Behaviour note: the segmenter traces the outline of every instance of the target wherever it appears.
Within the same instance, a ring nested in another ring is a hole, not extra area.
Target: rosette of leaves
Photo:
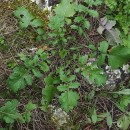
[[[40,49],[41,50],[38,50],[34,56],[30,55],[32,56],[27,56],[22,53],[19,55],[21,60],[23,61],[23,64],[19,65],[21,66],[16,66],[13,71],[13,72],[9,77],[7,81],[7,84],[11,91],[16,92],[21,89],[25,88],[26,84],[27,85],[31,86],[33,83],[33,81],[34,77],[38,78],[42,77],[42,72],[46,72],[50,70],[49,69],[48,63],[49,65],[48,55]]]

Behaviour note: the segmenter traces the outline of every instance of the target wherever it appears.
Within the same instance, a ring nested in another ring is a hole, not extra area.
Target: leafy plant
[[[28,104],[26,106],[25,111],[23,115],[23,120],[24,124],[25,122],[29,123],[31,119],[31,111],[37,108],[36,104],[31,103],[33,102],[28,102]]]
[[[70,71],[68,70],[65,74],[64,69],[65,69],[64,67],[60,67],[57,71],[59,74],[60,80],[63,82],[58,86],[57,87],[58,91],[62,92],[62,93],[59,97],[59,101],[61,104],[61,106],[64,110],[68,112],[69,111],[73,109],[77,104],[77,102],[79,98],[79,96],[77,92],[72,91],[73,89],[77,89],[80,85],[79,83],[74,81],[76,77],[75,75],[70,75]]]
[[[79,60],[79,68],[75,70],[81,71],[81,73],[84,77],[88,79],[88,81],[92,84],[97,84],[95,85],[100,86],[104,84],[105,84],[106,80],[106,77],[102,69],[97,67],[97,63],[95,62],[91,62],[87,64],[88,57],[87,55],[85,56],[80,56],[78,62]]]
[[[109,44],[107,42],[103,41],[102,43],[101,41],[99,48],[98,48],[101,54],[98,56],[98,64],[100,65],[104,64],[106,55],[108,59],[108,64],[114,69],[115,69],[122,66],[122,65],[127,63],[129,61],[130,57],[130,49],[126,47],[121,45],[115,46],[109,51],[109,54],[108,51]]]
[[[128,112],[127,114],[123,114],[118,120],[117,122],[117,126],[123,130],[127,130],[130,124],[130,113]]]
[[[18,105],[19,102],[16,100],[11,100],[13,101],[9,101],[5,103],[5,105],[0,108],[0,120],[3,120],[7,123],[13,123],[17,120],[20,120],[21,119],[21,115],[18,111],[17,109]]]
[[[43,26],[43,21],[41,19],[37,19],[23,6],[21,7],[19,7],[14,13],[17,18],[19,18],[20,22],[20,26],[23,28],[27,28],[30,24],[32,27],[39,27]]]
[[[128,0],[122,0],[119,2],[118,2],[115,0],[105,0],[105,4],[108,6],[111,11],[108,11],[108,16],[117,21],[119,24],[121,28],[124,32],[126,34],[128,34],[130,25],[130,10],[129,12],[130,5],[130,1]]]
[[[19,55],[21,60],[23,61],[23,65],[17,66],[14,68],[13,72],[10,76],[7,81],[8,86],[13,92],[17,92],[18,90],[22,89],[27,85],[32,85],[33,81],[33,79],[34,77],[39,78],[43,75],[42,74],[41,72],[45,72],[49,71],[49,65],[48,67],[49,60],[46,58],[48,57],[46,53],[42,50],[38,50],[34,56],[27,56],[23,54],[21,54]]]
[[[45,110],[46,110],[49,104],[52,100],[53,99],[55,94],[56,94],[57,90],[58,89],[54,86],[60,83],[60,79],[58,77],[54,76],[53,72],[52,74],[49,74],[48,77],[47,76],[44,80],[46,85],[44,89],[43,87],[42,93],[42,97],[43,95],[41,103],[42,104],[42,108],[40,109]]]
[[[14,15],[21,21],[19,23],[21,28],[27,28],[29,26],[36,28],[36,32],[38,35],[36,39],[38,41],[40,41],[42,39],[46,39],[45,33],[43,29],[42,30],[43,24],[44,24],[42,20],[38,18],[34,18],[36,17],[32,15],[29,11],[30,10],[28,10],[23,6],[21,7],[19,7],[14,13]],[[44,33],[44,37],[43,35]]]

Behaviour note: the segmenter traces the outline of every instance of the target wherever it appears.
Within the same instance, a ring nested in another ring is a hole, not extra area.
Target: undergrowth
[[[46,30],[43,26],[47,23],[42,19],[38,18],[31,13],[27,8],[23,6],[18,8],[14,11],[14,16],[18,19],[20,28],[22,30],[31,29],[35,32],[36,36],[35,38],[36,42],[43,42],[44,47],[39,49],[39,48],[31,52],[22,52],[17,55],[17,63],[10,68],[13,69],[6,82],[9,95],[12,95],[10,99],[4,102],[0,109],[0,120],[6,125],[8,129],[12,130],[17,122],[22,124],[31,122],[32,112],[34,110],[39,109],[44,112],[49,111],[50,104],[56,104],[69,114],[78,108],[85,109],[83,113],[87,111],[87,119],[88,123],[94,126],[98,125],[105,120],[106,123],[109,128],[114,128],[115,122],[118,129],[127,130],[130,124],[130,114],[129,107],[130,99],[129,78],[125,83],[125,79],[116,85],[117,87],[110,90],[107,89],[107,83],[109,76],[105,71],[105,66],[110,66],[112,70],[121,69],[124,65],[129,64],[130,56],[130,43],[129,41],[130,37],[129,28],[130,24],[129,17],[130,12],[129,9],[130,1],[127,0],[118,2],[120,1],[85,0],[81,1],[61,0],[61,2],[52,10]],[[89,31],[92,27],[91,18],[99,22],[99,29],[97,26],[97,31],[101,34],[103,38],[100,42],[92,43],[89,38]],[[111,110],[113,108],[107,108],[101,112],[98,103],[100,98],[104,98],[112,103],[116,109],[120,112],[119,116],[115,118]],[[98,8],[106,3],[108,9],[107,16],[101,17]],[[19,103],[23,100],[21,94],[24,90],[27,101],[23,108],[19,109]],[[30,89],[39,96],[37,100],[26,93],[26,89]],[[1,34],[0,39],[0,46],[4,46],[5,40]],[[37,82],[41,81],[41,83],[38,89]],[[88,106],[84,107],[80,104],[87,104]],[[76,129],[76,127],[71,127],[67,129]],[[129,66],[128,68],[127,76],[129,76]],[[57,129],[60,129],[58,125]]]

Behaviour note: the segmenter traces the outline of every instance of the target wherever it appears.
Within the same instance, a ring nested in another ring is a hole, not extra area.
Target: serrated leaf
[[[90,23],[87,19],[85,22],[84,20],[84,24],[83,22],[85,28],[89,29],[90,27]]]
[[[33,81],[32,75],[28,74],[27,73],[24,77],[26,81],[27,85],[32,85]]]
[[[108,42],[104,41],[102,41],[101,43],[100,41],[100,46],[98,48],[99,51],[103,53],[107,53],[108,47],[109,46]]]
[[[99,15],[99,13],[95,10],[88,9],[87,12],[88,10],[89,15],[90,15],[97,18]]]
[[[47,87],[43,88],[42,93],[43,97],[47,103],[48,105],[52,100],[53,99],[55,92],[56,94],[56,87],[55,87],[52,85],[47,85],[45,86]]]
[[[7,82],[8,87],[14,92],[18,92],[17,91],[24,88],[26,84],[25,79],[28,75],[28,73],[26,69],[22,67],[16,67],[13,71],[13,72],[8,79]],[[31,82],[27,82],[30,84],[31,84]],[[29,80],[31,81],[30,78]]]
[[[71,75],[69,76],[67,81],[70,82],[74,80],[75,80],[76,76],[75,75]]]
[[[69,84],[69,88],[73,88],[71,89],[76,88],[77,88],[81,85],[77,82],[72,82],[70,83]]]
[[[68,112],[74,108],[77,104],[77,102],[79,98],[79,96],[77,92],[69,91],[62,93],[60,97],[59,98],[59,102],[60,102],[63,109],[67,112]]]
[[[77,30],[78,28],[78,26],[74,25],[69,26],[73,29]]]
[[[33,67],[32,71],[35,77],[39,78],[43,75],[42,74],[38,69],[34,68]]]
[[[44,72],[48,72],[49,70],[49,65],[48,67],[47,63],[43,62],[39,65],[40,67],[40,69]]]
[[[57,89],[62,92],[63,91],[67,90],[68,89],[68,85],[64,84],[60,84],[62,85],[57,86]]]
[[[106,55],[102,54],[98,56],[98,65],[100,66],[104,64],[105,62]]]
[[[76,11],[81,12],[86,12],[87,10],[87,9],[84,5],[80,4],[78,4],[76,10]]]
[[[29,123],[31,119],[31,111],[37,108],[36,104],[33,104],[31,101],[27,103],[29,104],[26,105],[26,107],[25,111],[23,115],[24,119],[25,122]]]
[[[54,16],[50,18],[50,20],[49,27],[52,29],[54,29],[59,30],[62,26],[63,28],[65,21],[64,23],[64,18],[61,16],[62,17],[58,16]]]
[[[86,64],[88,59],[88,55],[83,55],[85,56],[80,56],[78,60],[78,62],[82,64]]]
[[[11,100],[13,101],[9,101],[5,103],[5,105],[0,108],[0,119],[4,119],[6,123],[14,123],[16,119],[17,120],[20,119],[21,115],[19,114],[17,110],[18,102],[17,100]]]
[[[55,14],[63,17],[72,17],[75,13],[75,4],[71,3],[71,0],[61,0],[61,3],[53,10],[57,13]]]

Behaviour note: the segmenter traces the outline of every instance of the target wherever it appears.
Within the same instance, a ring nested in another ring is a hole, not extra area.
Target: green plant
[[[20,112],[18,110],[18,104],[19,104],[18,100],[14,99],[14,100],[9,101],[4,104],[5,105],[1,107],[0,110],[0,120],[4,120],[5,122],[9,124],[13,124],[14,122],[18,121],[22,123],[26,123],[25,122],[29,123],[31,118],[31,112],[32,110],[37,108],[37,106],[31,102],[29,102],[26,106],[25,110],[21,115]]]
[[[5,105],[0,108],[0,120],[3,120],[7,123],[13,123],[17,120],[21,120],[21,118],[22,118],[20,113],[19,113],[17,109],[18,105],[19,102],[16,100],[11,100],[13,101],[9,101],[5,103]]]
[[[81,73],[84,77],[88,79],[88,81],[92,84],[97,84],[95,85],[100,86],[104,84],[105,84],[106,80],[106,77],[103,71],[104,70],[98,67],[96,62],[92,62],[88,63],[90,62],[87,63],[88,59],[88,56],[86,55],[83,56],[80,56],[78,60],[79,66],[80,67],[76,69],[76,72],[80,72],[81,70]]]
[[[129,61],[130,57],[130,49],[122,45],[115,46],[113,47],[109,50],[108,51],[109,44],[107,42],[103,41],[104,42],[101,42],[99,47],[98,48],[98,49],[100,52],[101,53],[98,57],[98,63],[99,65],[103,65],[105,61],[106,55],[108,59],[108,64],[114,69],[115,69],[122,66],[122,65],[127,63]]]
[[[128,34],[130,25],[130,10],[129,12],[130,5],[130,1],[128,0],[122,0],[119,2],[115,0],[105,0],[105,4],[108,6],[111,11],[108,11],[108,16],[115,20],[117,20],[117,21],[119,24],[121,28],[124,32],[126,34]]]
[[[84,34],[84,30],[87,29],[91,28],[90,27],[90,23],[86,17],[88,15],[89,15],[95,18],[98,18],[99,15],[97,11],[90,8],[93,6],[97,6],[101,4],[101,0],[92,1],[86,0],[84,0],[84,2],[82,5],[81,3],[77,4],[77,7],[75,9],[77,13],[80,13],[80,15],[75,16],[73,23],[71,26],[71,29],[77,30],[79,34],[80,35]],[[85,5],[86,3],[86,7]]]
[[[57,87],[58,91],[62,93],[61,94],[59,97],[59,102],[61,103],[61,107],[66,111],[68,112],[74,108],[77,104],[77,102],[79,98],[79,96],[77,92],[75,90],[75,92],[71,90],[79,88],[80,84],[78,82],[74,81],[76,77],[75,75],[71,75],[70,72],[70,70],[67,70],[65,74],[64,69],[65,69],[64,67],[60,67],[58,70],[59,75],[60,79],[63,82],[58,86]]]
[[[18,90],[22,89],[27,85],[32,85],[33,83],[33,79],[34,77],[39,78],[43,75],[42,74],[41,72],[45,72],[49,71],[49,67],[48,65],[49,61],[48,59],[48,55],[40,49],[41,50],[38,50],[34,56],[27,56],[23,54],[23,53],[19,55],[21,60],[23,61],[23,65],[17,66],[14,68],[13,72],[10,76],[7,81],[8,86],[13,92],[17,92]]]
[[[29,102],[28,103],[25,108],[25,110],[22,116],[23,116],[23,121],[21,122],[25,123],[25,122],[29,123],[31,119],[31,111],[37,108],[37,105],[32,103],[31,101]]]
[[[28,27],[29,26],[33,27],[34,29],[35,27],[36,32],[38,35],[36,39],[38,41],[43,40],[41,39],[46,39],[45,33],[42,27],[43,27],[43,23],[44,24],[42,20],[38,18],[37,18],[30,13],[24,6],[20,7],[14,12],[14,15],[21,21],[19,23],[21,28],[23,28],[23,29]]]
[[[120,129],[125,130],[127,130],[130,124],[130,112],[127,112],[127,114],[124,114],[121,116],[120,117],[117,121],[117,125]]]
[[[5,41],[3,36],[0,35],[0,46],[4,44]]]

